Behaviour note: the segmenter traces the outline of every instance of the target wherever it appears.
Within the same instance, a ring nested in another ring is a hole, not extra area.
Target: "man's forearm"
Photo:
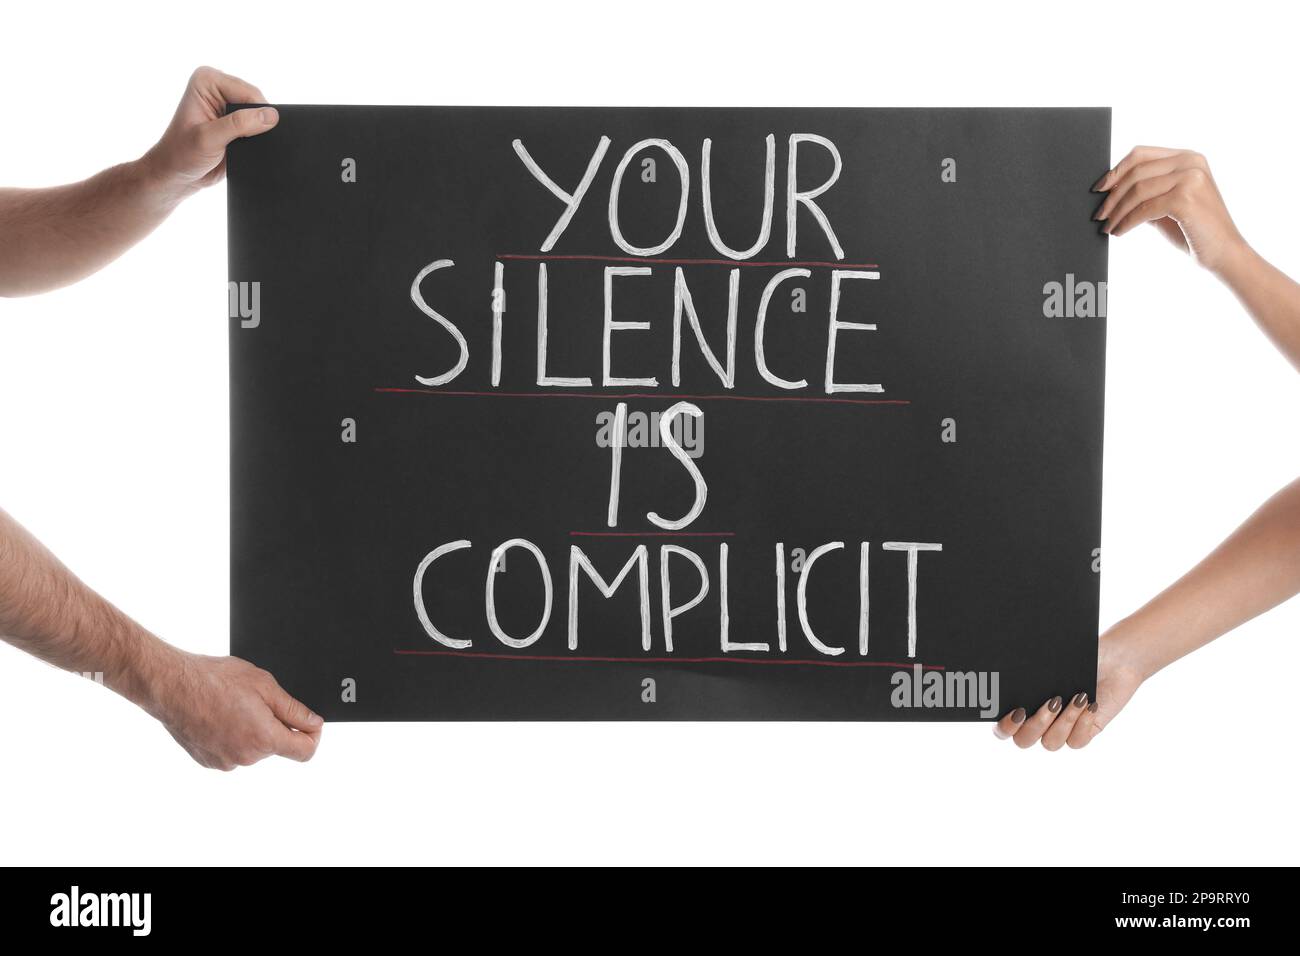
[[[1112,630],[1113,636],[1122,644],[1146,677],[1243,623],[1300,593],[1300,480],[1296,480],[1273,496],[1192,570]]]
[[[136,623],[78,579],[44,547],[5,512],[0,509],[0,638],[55,666],[82,673],[102,673],[105,685],[152,712],[161,689],[176,666],[178,652]]]
[[[183,193],[154,170],[149,156],[108,169],[84,181],[68,185],[35,189],[0,188],[0,296],[33,295],[69,284],[92,274],[114,260],[158,226],[183,198]]]
[[[1300,285],[1242,242],[1228,257],[1217,273],[1276,347],[1286,356],[1296,370],[1300,372]]]

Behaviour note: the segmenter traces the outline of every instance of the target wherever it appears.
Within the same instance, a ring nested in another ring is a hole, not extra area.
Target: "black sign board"
[[[287,689],[329,719],[973,719],[1094,687],[1097,634],[1107,245],[1090,216],[1099,200],[1089,189],[1108,164],[1110,115],[1105,109],[705,109],[282,107],[278,128],[229,150],[232,461],[232,652],[270,669]]]

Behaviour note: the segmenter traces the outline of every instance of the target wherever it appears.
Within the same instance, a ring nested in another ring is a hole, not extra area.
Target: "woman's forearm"
[[[1251,316],[1272,342],[1288,359],[1296,370],[1300,372],[1300,285],[1242,242],[1215,272],[1234,293]]]
[[[1139,667],[1144,678],[1300,592],[1300,478],[1270,498],[1210,554],[1184,576],[1114,628],[1110,637],[1126,650],[1126,656]]]

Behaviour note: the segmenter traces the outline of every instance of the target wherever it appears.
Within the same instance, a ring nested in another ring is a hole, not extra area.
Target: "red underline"
[[[853,661],[743,658],[735,657],[643,657],[639,658],[594,656],[498,654],[445,650],[410,650],[394,649],[393,654],[405,656],[435,656],[487,660],[599,663],[664,664],[682,663],[693,664],[726,663],[787,666],[874,667],[912,668],[916,663],[901,663],[885,661]],[[945,670],[942,665],[920,665],[925,670]]]
[[[734,537],[736,532],[675,532],[663,531],[659,532],[641,531],[611,532],[571,531],[569,536],[600,537]]]
[[[848,263],[832,261],[763,261],[697,258],[662,258],[627,256],[498,254],[497,258],[503,260],[540,261],[580,261],[682,265],[719,265],[741,267],[766,267],[864,269],[875,269],[880,267],[873,263]]]
[[[563,398],[608,400],[631,399],[685,399],[697,401],[736,401],[821,404],[906,406],[911,404],[910,400],[892,399],[844,399],[809,396],[751,396],[716,394],[646,393],[636,393],[516,392],[505,392],[496,390],[480,391],[460,391],[425,388],[387,387],[377,387],[373,390],[378,393],[417,394],[458,397],[547,398]]]

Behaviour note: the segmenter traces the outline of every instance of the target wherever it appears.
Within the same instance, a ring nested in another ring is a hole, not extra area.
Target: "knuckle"
[[[203,153],[208,151],[211,143],[210,134],[205,124],[191,128],[185,133],[186,147],[191,153]]]

